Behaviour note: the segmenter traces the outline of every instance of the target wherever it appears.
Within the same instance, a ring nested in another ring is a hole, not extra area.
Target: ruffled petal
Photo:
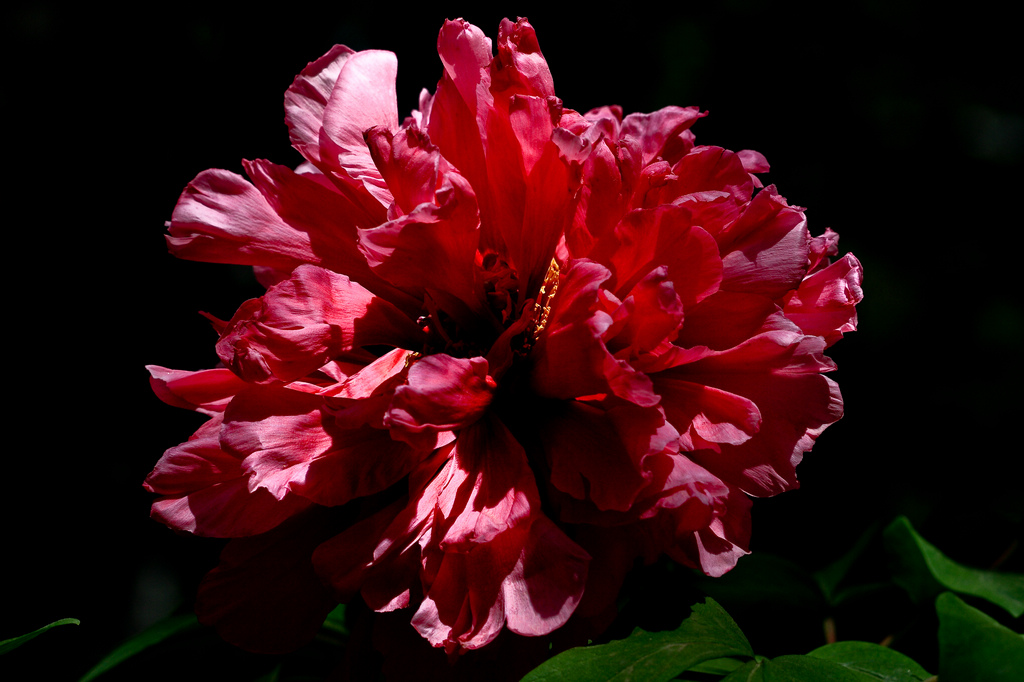
[[[242,459],[242,470],[248,475],[248,488],[254,493],[262,489],[281,500],[298,495],[325,506],[338,506],[358,497],[364,497],[388,488],[409,473],[425,454],[404,443],[393,440],[387,431],[365,425],[339,426],[336,416],[323,397],[276,387],[253,387],[238,395],[225,413],[225,423],[221,437],[221,445]]]
[[[478,420],[491,402],[497,385],[488,372],[488,361],[483,358],[459,359],[441,353],[417,360],[409,369],[406,383],[396,389],[385,422],[392,430],[394,437],[416,441],[415,435],[461,429],[469,426]]]
[[[501,421],[493,416],[461,432],[455,444],[453,458],[442,474],[448,479],[438,493],[438,509],[447,522],[444,532],[439,537],[439,546],[445,551],[465,552],[487,543],[499,534],[518,525],[539,512],[540,501],[535,480],[523,449]]]
[[[392,196],[374,163],[364,140],[364,133],[375,126],[390,130],[397,130],[399,126],[395,86],[397,71],[397,59],[393,53],[379,50],[367,50],[350,55],[340,69],[337,80],[323,111],[323,121],[319,139],[321,162],[330,168],[337,167],[350,177],[358,181],[385,206],[392,202]]]
[[[590,254],[590,258],[607,266],[613,275],[609,288],[623,297],[642,279],[658,266],[665,266],[670,280],[684,305],[689,306],[714,293],[722,280],[722,265],[715,240],[704,230],[692,223],[692,215],[687,207],[663,206],[655,209],[633,211],[626,215],[613,231],[597,244]]]
[[[719,409],[719,416],[705,417],[704,431],[715,437],[729,436],[737,441],[752,428],[753,413],[748,404],[726,396],[723,392],[744,398],[756,405],[761,417],[759,431],[736,445],[721,441],[717,449],[695,449],[689,456],[720,478],[752,495],[768,496],[797,487],[795,467],[821,431],[842,417],[842,400],[835,382],[819,374],[834,369],[834,364],[823,355],[824,341],[788,330],[761,333],[731,350],[710,353],[692,363],[679,366],[656,376],[668,395],[678,399],[677,405],[666,404],[667,414],[678,408],[681,420],[696,408],[679,390],[683,385],[672,381],[684,381],[711,387],[720,391],[700,394],[701,409]],[[733,428],[723,428],[725,420],[733,422]],[[744,412],[748,415],[747,426],[742,426]]]
[[[654,406],[658,400],[647,377],[633,369],[626,361],[617,359],[607,349],[603,339],[614,321],[601,307],[600,285],[611,276],[607,269],[595,263],[575,260],[562,274],[545,332],[539,339],[532,352],[533,368],[531,375],[532,386],[539,395],[550,398],[567,399],[603,394],[613,394],[641,406]]]
[[[722,254],[723,274],[721,289],[729,291],[760,294],[777,300],[799,285],[807,270],[809,236],[803,211],[787,204],[785,200],[775,192],[774,187],[767,187],[753,198],[737,221],[715,236]]]
[[[787,296],[783,310],[787,318],[799,326],[805,334],[823,336],[827,348],[839,340],[845,332],[855,331],[857,326],[856,306],[863,298],[862,280],[864,271],[858,260],[851,254],[846,254],[843,258],[815,272],[804,279],[796,291]]]
[[[354,50],[342,45],[336,45],[325,55],[310,64],[297,76],[285,95],[285,119],[293,146],[311,162],[317,164],[320,160],[319,139],[323,123],[324,111],[343,67],[350,58],[355,54]]]
[[[147,478],[145,489],[163,496],[152,505],[152,517],[173,528],[208,537],[246,537],[266,532],[310,505],[308,500],[294,496],[279,500],[265,490],[249,490],[247,473],[243,470],[241,458],[223,449],[220,444],[222,417],[218,415],[203,425],[190,440],[167,451]]]
[[[415,349],[422,346],[423,331],[396,307],[346,277],[308,264],[297,268],[288,279],[274,286],[261,299],[252,299],[240,307],[219,340],[217,350],[221,360],[239,376],[250,382],[287,382],[304,376],[344,353],[369,345],[386,344]]]

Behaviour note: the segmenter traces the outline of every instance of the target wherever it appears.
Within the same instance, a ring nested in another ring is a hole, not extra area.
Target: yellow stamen
[[[560,269],[557,261],[553,258],[546,273],[533,308],[533,320],[530,336],[530,345],[538,339],[546,327],[551,311],[553,301],[558,289]]]

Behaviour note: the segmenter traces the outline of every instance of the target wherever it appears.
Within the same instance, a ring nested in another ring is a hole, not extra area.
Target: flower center
[[[529,345],[534,344],[546,327],[551,311],[551,306],[558,289],[560,269],[556,259],[552,259],[538,293],[537,298],[533,306],[533,320],[529,332]]]

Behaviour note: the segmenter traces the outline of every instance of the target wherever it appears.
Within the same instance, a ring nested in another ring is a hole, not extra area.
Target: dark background
[[[791,202],[806,207],[813,234],[832,226],[864,264],[866,297],[860,308],[860,329],[832,349],[847,416],[824,434],[801,468],[802,489],[754,504],[754,550],[782,555],[813,571],[838,558],[869,525],[906,513],[923,535],[957,561],[990,567],[1019,535],[1022,511],[1021,384],[1021,193],[1024,128],[1019,26],[993,4],[966,3],[959,14],[943,13],[925,1],[852,1],[836,6],[738,1],[676,4],[665,14],[649,3],[620,5],[612,14],[588,4],[555,11],[511,2],[493,10],[401,10],[381,2],[369,7],[288,3],[269,13],[247,6],[189,11],[170,5],[127,14],[97,7],[71,10],[43,1],[4,9],[6,299],[4,313],[7,409],[2,505],[5,534],[0,602],[0,641],[70,615],[83,624],[57,629],[3,659],[2,668],[25,666],[25,679],[76,679],[123,639],[191,600],[200,577],[215,564],[219,542],[176,536],[147,517],[150,498],[140,484],[165,449],[187,438],[202,420],[160,403],[149,391],[145,363],[194,370],[214,365],[213,334],[199,309],[227,320],[240,302],[261,292],[246,269],[178,261],[166,254],[162,230],[184,185],[208,166],[239,171],[242,157],[296,165],[301,157],[289,147],[281,99],[296,73],[335,43],[397,52],[400,116],[415,107],[420,87],[434,88],[441,71],[434,44],[444,17],[464,16],[494,37],[501,16],[531,18],[565,106],[579,110],[618,102],[627,113],[693,103],[711,112],[694,127],[698,143],[760,150],[773,166],[768,177]],[[770,655],[807,652],[802,642],[790,650],[761,650]]]

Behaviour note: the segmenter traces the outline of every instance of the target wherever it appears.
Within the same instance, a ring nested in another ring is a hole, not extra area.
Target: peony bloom
[[[711,576],[722,575],[748,550],[751,497],[771,496],[797,486],[795,467],[823,429],[840,418],[843,404],[824,350],[856,325],[862,267],[851,254],[838,259],[836,233],[811,238],[803,211],[757,179],[769,166],[759,153],[696,145],[691,126],[704,114],[694,107],[627,115],[613,105],[582,114],[562,106],[530,23],[502,21],[496,47],[479,29],[461,20],[446,22],[437,40],[443,71],[435,93],[422,92],[418,111],[401,122],[396,108],[394,54],[337,47],[302,71],[284,97],[292,145],[307,159],[296,171],[264,160],[243,162],[248,179],[224,170],[205,170],[185,189],[168,224],[170,251],[183,259],[253,265],[267,293],[243,303],[230,321],[213,320],[222,367],[191,372],[150,366],[153,388],[163,401],[209,417],[190,440],[166,452],[144,485],[158,495],[152,516],[174,529],[233,540],[201,586],[196,610],[230,642],[259,651],[288,651],[310,638],[333,606],[358,594],[375,611],[405,610],[419,635],[453,655],[489,644],[504,628],[522,635],[547,635],[573,616],[607,623],[623,576],[638,558],[650,561],[664,553]]]

